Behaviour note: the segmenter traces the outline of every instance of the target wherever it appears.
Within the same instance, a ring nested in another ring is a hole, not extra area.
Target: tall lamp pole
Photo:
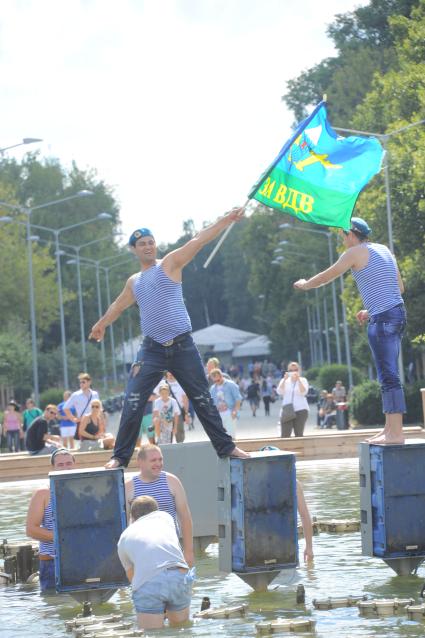
[[[95,217],[81,222],[56,229],[44,226],[32,224],[32,227],[41,230],[52,233],[55,239],[55,251],[57,270],[58,294],[59,302],[61,337],[63,368],[63,379],[64,387],[68,388],[69,384],[67,358],[65,323],[65,317],[64,313],[61,268],[60,256],[64,254],[60,247],[59,240],[60,234],[64,232],[87,224],[96,221],[104,219],[109,219],[112,217],[107,213],[100,213]]]
[[[112,239],[110,236],[105,236],[80,245],[73,245],[61,243],[61,246],[75,251],[75,259],[71,259],[66,263],[75,263],[77,268],[77,284],[79,308],[80,330],[80,334],[82,357],[82,369],[87,371],[87,362],[86,339],[84,321],[84,315],[82,291],[81,273],[80,254],[81,249],[95,244],[99,242]]]
[[[11,145],[6,147],[0,148],[0,154],[2,154],[6,151],[20,146],[44,141],[40,138],[33,138],[27,137],[29,138],[23,138],[21,142]]]
[[[337,361],[340,365],[342,361],[339,328],[339,324],[337,302],[336,289],[335,280],[331,282],[332,289],[333,310],[334,316],[335,334],[337,357]],[[328,243],[329,265],[333,263],[334,259],[332,241],[332,233],[324,231],[300,227],[288,223],[284,223],[279,225],[281,229],[288,229],[313,233],[325,235],[327,239]]]
[[[26,234],[28,261],[29,289],[30,320],[32,355],[33,383],[34,398],[37,405],[39,401],[38,353],[37,348],[36,321],[34,284],[33,277],[33,259],[31,233],[31,216],[34,211],[78,198],[89,196],[93,194],[90,190],[81,190],[75,194],[67,197],[54,200],[31,207],[27,207],[15,205],[5,202],[0,202],[0,208],[4,208],[24,214],[26,218],[26,222],[18,222],[26,226]],[[0,221],[7,222],[15,222],[19,221],[11,217],[3,216]]]

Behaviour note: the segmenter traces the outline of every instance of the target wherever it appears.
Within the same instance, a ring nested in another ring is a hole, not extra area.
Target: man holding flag
[[[276,159],[253,187],[249,196],[266,205],[292,215],[301,221],[341,228],[346,250],[331,267],[307,280],[301,279],[294,283],[296,289],[307,290],[329,283],[350,269],[355,279],[365,307],[356,315],[360,323],[368,322],[368,338],[380,381],[385,421],[384,430],[371,439],[374,443],[391,444],[403,443],[402,418],[406,408],[403,390],[398,372],[398,358],[402,336],[406,323],[404,304],[401,295],[404,289],[395,258],[386,246],[367,242],[371,229],[363,219],[351,216],[360,191],[381,168],[383,150],[378,140],[372,137],[339,137],[331,127],[327,119],[325,102],[321,102],[298,127],[294,134],[284,145]]]
[[[352,217],[350,231],[341,231],[346,250],[332,266],[307,280],[301,279],[294,283],[294,287],[301,290],[307,290],[327,284],[350,269],[354,277],[365,307],[356,314],[360,324],[368,321],[368,339],[377,370],[377,374],[381,389],[385,425],[384,430],[368,441],[383,444],[396,444],[405,443],[402,428],[402,418],[406,408],[404,393],[398,371],[398,362],[401,340],[406,324],[406,315],[402,295],[404,288],[395,258],[386,246],[376,243],[370,243],[368,238],[372,230],[363,219]]]

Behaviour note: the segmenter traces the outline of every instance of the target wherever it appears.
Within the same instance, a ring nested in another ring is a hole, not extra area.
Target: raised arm
[[[106,327],[113,323],[122,313],[126,309],[135,303],[135,299],[133,291],[133,282],[135,275],[132,275],[127,281],[124,288],[118,297],[114,300],[105,313],[92,328],[90,333],[89,338],[99,341],[103,339]]]
[[[231,224],[239,221],[243,218],[244,212],[244,208],[234,208],[214,223],[201,230],[197,235],[181,247],[167,254],[162,261],[162,266],[167,275],[175,279],[179,274],[183,267],[187,265],[203,247],[213,240],[224,230]]]

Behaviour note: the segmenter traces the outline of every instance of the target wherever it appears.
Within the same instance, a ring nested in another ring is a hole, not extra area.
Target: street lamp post
[[[337,302],[336,289],[335,280],[331,284],[332,288],[333,310],[334,316],[335,334],[337,357],[337,361],[340,365],[342,361],[339,330],[339,324]],[[308,232],[325,235],[327,239],[328,243],[329,264],[331,265],[334,260],[332,242],[332,233],[324,231],[294,226],[288,223],[280,224],[281,229],[289,228],[293,230]]]
[[[127,258],[119,262],[108,267],[100,265],[105,262],[121,258],[120,254],[100,260],[95,260],[83,257],[80,259],[83,265],[94,267],[95,269],[97,296],[98,313],[101,317],[103,313],[100,280],[100,270],[105,271],[107,304],[111,305],[110,285],[109,276],[109,270],[116,267],[120,266],[125,263],[129,263],[133,260]],[[111,324],[110,328],[111,348],[111,353],[113,376],[114,383],[118,382],[116,367],[115,338],[114,337],[113,327]],[[100,341],[103,378],[103,382],[105,393],[108,388],[107,379],[106,356],[104,340]],[[76,259],[72,259],[66,263],[78,263]]]
[[[105,236],[77,246],[68,244],[61,243],[61,246],[75,251],[75,259],[67,263],[75,263],[77,268],[77,285],[79,308],[80,330],[80,334],[83,370],[87,370],[87,360],[86,341],[84,321],[84,316],[82,292],[80,257],[80,253],[81,249],[92,245],[102,241],[109,240],[111,236]],[[107,213],[105,214],[109,216],[111,216]]]
[[[6,147],[0,148],[0,154],[2,154],[6,151],[20,146],[44,141],[40,138],[31,138],[27,137],[29,138],[23,138],[21,142],[11,145]]]
[[[387,226],[388,238],[388,245],[391,252],[395,254],[394,249],[392,219],[391,194],[390,190],[389,161],[390,156],[387,144],[389,139],[395,135],[397,135],[413,127],[425,124],[425,119],[412,123],[385,134],[371,132],[354,129],[338,128],[334,127],[336,131],[364,135],[370,135],[376,137],[381,140],[386,153],[386,161],[384,165],[384,180],[386,195]],[[402,384],[405,380],[402,350],[400,347],[399,360],[399,373]]]
[[[55,251],[57,270],[58,293],[60,318],[61,338],[63,365],[63,379],[64,387],[68,388],[69,384],[67,358],[65,320],[63,302],[62,280],[60,255],[64,254],[60,247],[59,240],[59,235],[64,232],[87,224],[96,221],[104,219],[109,219],[112,217],[107,213],[101,213],[93,218],[57,229],[33,224],[32,227],[41,230],[52,233],[54,235],[55,243]]]
[[[0,202],[0,207],[19,212],[24,214],[26,218],[26,222],[18,222],[26,225],[26,234],[28,261],[30,320],[32,355],[33,381],[33,388],[35,401],[37,405],[39,401],[38,353],[37,350],[36,320],[35,305],[35,297],[33,275],[33,262],[31,232],[31,218],[33,211],[51,206],[78,198],[89,196],[93,194],[90,190],[82,190],[73,195],[43,203],[35,206],[29,207],[14,205],[7,202]],[[0,217],[0,221],[15,222],[14,218],[4,217]],[[39,141],[34,139],[31,141]]]

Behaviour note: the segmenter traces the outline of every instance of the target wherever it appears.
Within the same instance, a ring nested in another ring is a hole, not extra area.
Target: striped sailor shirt
[[[165,471],[161,471],[159,478],[157,480],[150,482],[146,482],[141,479],[139,475],[133,477],[133,501],[136,497],[143,496],[151,496],[157,501],[159,509],[168,513],[171,515],[175,523],[177,534],[180,531],[177,519],[176,507],[174,497],[169,488],[167,478],[167,474]]]
[[[373,243],[364,243],[369,252],[369,259],[367,264],[363,269],[356,271],[351,271],[355,280],[364,305],[370,316],[384,312],[404,302],[401,295],[397,275],[398,271],[395,258],[387,247],[381,244]]]
[[[53,517],[52,504],[50,498],[49,503],[45,509],[41,525],[42,528],[49,530],[53,530],[54,524]],[[55,547],[53,541],[39,541],[39,553],[43,555],[47,555],[53,558],[55,555]]]
[[[191,322],[183,300],[182,284],[173,281],[163,271],[161,262],[144,271],[141,271],[134,280],[133,289],[140,313],[140,322],[142,334],[149,337],[159,343],[164,343],[176,337],[192,330]]]

